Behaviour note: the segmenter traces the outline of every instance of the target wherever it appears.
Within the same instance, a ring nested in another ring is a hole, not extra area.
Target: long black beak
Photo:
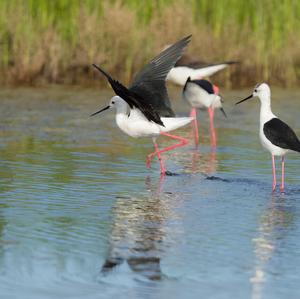
[[[226,118],[228,118],[226,113],[224,109],[223,108],[222,106],[220,109],[223,114],[225,117]]]
[[[220,107],[220,109],[222,113],[225,117],[226,118],[228,118],[226,113],[223,107]],[[219,94],[221,103],[224,103],[224,101],[223,97],[219,92],[218,96]]]
[[[90,115],[90,117],[94,116],[110,108],[110,106],[108,106]]]
[[[251,95],[240,101],[235,104],[236,105],[241,103],[253,97],[252,93]]]

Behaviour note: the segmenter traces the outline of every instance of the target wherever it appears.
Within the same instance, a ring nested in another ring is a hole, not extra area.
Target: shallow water
[[[86,89],[52,87],[43,89],[5,89],[0,92],[0,292],[1,298],[144,298],[299,298],[300,256],[300,191],[299,156],[290,153],[286,162],[286,192],[271,194],[271,166],[270,155],[261,149],[257,135],[259,106],[257,100],[234,107],[234,102],[248,94],[250,90],[224,92],[228,119],[216,112],[218,146],[216,154],[210,151],[206,112],[199,113],[201,147],[196,151],[192,144],[163,155],[166,168],[176,175],[160,178],[158,163],[153,161],[151,170],[145,169],[145,155],[152,151],[151,140],[136,140],[123,135],[115,125],[113,112],[108,112],[99,117],[89,118],[88,115],[104,105],[112,92]],[[273,109],[300,134],[300,91],[274,90],[273,91]],[[173,88],[174,107],[180,116],[187,114],[189,110],[179,98],[180,89]],[[188,137],[191,131],[188,126],[177,133]],[[168,145],[173,142],[161,137],[160,145]]]

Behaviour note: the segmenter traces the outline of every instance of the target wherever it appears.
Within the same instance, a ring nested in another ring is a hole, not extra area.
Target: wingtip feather
[[[95,68],[101,73],[108,79],[112,78],[102,69],[97,65],[96,64],[92,64],[93,67]]]

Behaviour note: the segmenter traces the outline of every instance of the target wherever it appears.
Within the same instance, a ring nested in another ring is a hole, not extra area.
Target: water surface
[[[225,107],[229,117],[225,120],[221,113],[216,112],[218,147],[216,154],[210,148],[206,112],[199,113],[200,147],[196,151],[192,144],[163,155],[166,168],[176,175],[160,178],[158,162],[153,161],[151,170],[145,168],[145,156],[152,151],[151,139],[136,140],[124,135],[115,125],[113,112],[109,111],[98,117],[89,118],[89,114],[106,104],[112,92],[108,90],[96,90],[52,87],[40,89],[5,89],[0,92],[0,292],[1,298],[134,298],[299,298],[300,256],[300,191],[299,158],[298,154],[289,154],[286,163],[286,192],[271,194],[271,156],[261,149],[258,138],[258,99],[234,107],[234,102],[249,94],[250,90],[223,92],[226,100]],[[273,91],[273,109],[300,134],[300,91],[274,90]],[[180,99],[180,89],[174,88],[171,92],[175,109],[179,115],[186,115],[189,109]],[[177,131],[181,136],[190,137],[190,127]],[[170,145],[173,141],[161,137],[160,146]]]

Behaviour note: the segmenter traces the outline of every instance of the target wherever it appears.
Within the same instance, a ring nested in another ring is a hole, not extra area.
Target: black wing
[[[279,147],[286,149],[288,149],[300,152],[300,142],[293,130],[285,123],[281,121],[281,120],[277,118],[274,118],[264,124],[264,128],[263,129],[264,133],[271,143]]]
[[[137,94],[136,94],[128,89],[119,82],[115,80],[108,74],[98,66],[94,64],[92,65],[98,70],[106,77],[115,93],[119,96],[125,101],[127,102],[131,109],[132,108],[138,108],[145,116],[149,121],[152,121],[160,125],[164,126],[163,122],[162,122],[158,113],[153,107],[151,104],[145,101]]]
[[[173,68],[176,62],[181,56],[184,49],[190,41],[191,35],[180,40],[162,52],[157,56],[150,61],[135,77],[132,83],[129,88],[129,90],[140,96],[146,102],[151,103],[154,109],[158,111],[161,116],[175,116],[171,106],[166,87],[165,79],[170,70]]]
[[[202,79],[200,80],[191,80],[191,82],[196,84],[203,89],[208,93],[210,94],[214,94],[213,86],[208,80]]]

